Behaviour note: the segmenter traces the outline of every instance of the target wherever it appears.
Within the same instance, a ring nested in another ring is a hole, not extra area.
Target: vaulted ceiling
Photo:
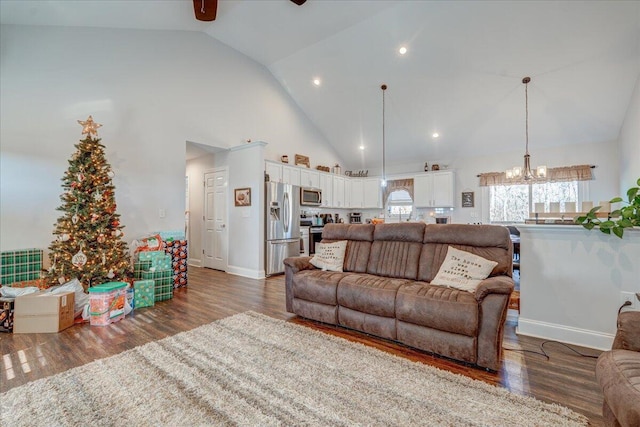
[[[389,85],[385,95],[385,133],[387,164],[439,160],[524,149],[525,111],[523,76],[530,76],[529,92],[530,150],[541,148],[583,143],[613,142],[617,139],[633,90],[640,73],[640,1],[455,1],[309,0],[301,7],[287,0],[219,0],[217,20],[206,23],[195,20],[191,1],[113,1],[1,1],[0,18],[3,24],[51,25],[201,31],[251,57],[268,68],[340,155],[356,167],[375,168],[380,164],[382,133],[382,83]],[[408,53],[401,55],[397,49],[405,45]],[[311,82],[320,79],[319,87]]]

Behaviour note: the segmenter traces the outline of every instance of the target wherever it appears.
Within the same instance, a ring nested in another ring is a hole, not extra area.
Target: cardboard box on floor
[[[64,293],[54,294],[47,292],[40,292],[19,296],[15,300],[13,333],[55,333],[63,330],[73,325],[74,321],[74,291]]]

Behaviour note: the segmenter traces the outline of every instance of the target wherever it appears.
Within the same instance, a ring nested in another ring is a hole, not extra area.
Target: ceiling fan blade
[[[195,16],[197,20],[206,21],[213,21],[216,19],[217,7],[218,0],[193,0]]]
[[[300,6],[306,2],[306,0],[290,0],[294,3],[299,6]]]

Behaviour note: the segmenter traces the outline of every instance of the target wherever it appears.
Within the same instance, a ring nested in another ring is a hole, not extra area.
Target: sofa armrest
[[[292,271],[292,273],[296,273],[299,271],[310,269],[316,269],[316,267],[311,264],[310,261],[313,257],[291,257],[284,260],[285,269],[290,268]]]
[[[303,270],[312,270],[317,268],[310,263],[311,257],[291,257],[284,260],[285,272],[285,288],[286,306],[286,310],[293,313],[293,280],[296,273]]]
[[[475,297],[477,301],[482,301],[488,294],[501,294],[510,295],[514,288],[514,282],[512,278],[508,276],[493,276],[482,281],[477,287],[475,291]]]
[[[617,332],[611,349],[621,349],[635,351],[640,351],[640,311],[626,311],[619,313],[617,321]]]

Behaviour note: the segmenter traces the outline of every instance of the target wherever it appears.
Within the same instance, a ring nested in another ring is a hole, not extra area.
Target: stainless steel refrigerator
[[[300,187],[287,184],[271,182],[266,182],[265,212],[266,222],[266,258],[265,267],[267,276],[285,272],[283,260],[288,257],[300,256]]]

